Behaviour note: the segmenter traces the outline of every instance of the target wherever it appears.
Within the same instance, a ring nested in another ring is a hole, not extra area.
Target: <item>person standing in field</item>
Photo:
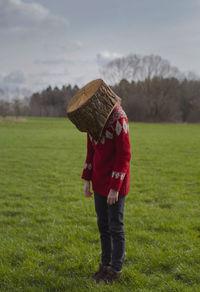
[[[90,190],[90,183],[91,181],[94,193],[95,208],[97,215],[97,220],[101,241],[101,263],[98,271],[94,274],[93,278],[97,283],[101,280],[108,282],[119,281],[123,265],[125,250],[125,237],[123,221],[123,217],[125,201],[125,196],[129,193],[130,177],[130,161],[131,157],[128,121],[127,117],[121,106],[116,106],[108,120],[105,128],[104,128],[101,140],[97,142],[92,138],[90,134],[87,134],[87,155],[83,172],[81,177],[85,180],[84,191],[86,197],[91,197],[92,193]]]
[[[127,116],[121,106],[121,100],[102,79],[97,79],[84,86],[72,99],[67,108],[67,115],[80,131],[87,132],[87,154],[82,176],[85,181],[84,188],[85,197],[92,197],[91,186],[91,182],[94,195],[95,208],[97,216],[97,221],[101,242],[101,262],[98,270],[92,277],[97,283],[102,280],[106,282],[112,282],[119,281],[121,275],[125,252],[125,236],[123,220],[125,202],[125,198],[129,191],[130,183],[130,165],[131,155],[129,135],[129,129]]]

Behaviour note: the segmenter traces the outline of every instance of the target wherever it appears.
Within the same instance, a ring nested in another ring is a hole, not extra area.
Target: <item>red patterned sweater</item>
[[[119,191],[119,196],[123,196],[128,194],[129,190],[130,182],[130,164],[131,154],[129,137],[129,133],[128,120],[126,115],[121,106],[116,106],[113,111],[107,122],[106,126],[103,131],[101,139],[98,142],[93,139],[90,134],[87,134],[87,154],[85,164],[82,175],[82,179],[87,180],[91,180],[92,182],[93,191],[103,196],[108,196],[110,189],[115,189],[113,190]]]

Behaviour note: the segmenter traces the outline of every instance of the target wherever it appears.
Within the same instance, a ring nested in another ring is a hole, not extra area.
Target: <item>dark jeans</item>
[[[125,235],[124,230],[123,217],[125,201],[125,196],[119,197],[118,201],[113,205],[107,205],[107,197],[101,196],[96,193],[94,194],[95,204],[95,208],[97,215],[97,222],[100,234],[101,241],[102,261],[102,265],[111,265],[115,270],[120,271],[122,267],[124,259],[125,249]]]

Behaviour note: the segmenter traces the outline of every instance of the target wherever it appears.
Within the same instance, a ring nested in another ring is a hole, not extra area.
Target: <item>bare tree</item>
[[[121,57],[123,58],[117,58],[110,62],[104,66],[100,68],[100,71],[106,81],[107,82],[114,85],[115,84],[119,83],[121,80],[125,79],[129,81],[132,79],[132,67],[130,64],[130,59],[126,57]]]
[[[159,56],[155,55],[148,55],[150,56],[146,56],[142,57],[141,62],[140,71],[141,69],[140,78],[142,80],[155,78],[154,77],[170,78],[173,77],[177,77],[179,73],[179,71],[177,67],[171,66],[170,62],[167,60],[163,59]]]
[[[200,78],[195,72],[191,71],[187,73],[185,78],[190,81],[199,81],[200,79]]]
[[[133,81],[141,81],[147,79],[151,79],[155,77],[169,78],[173,77],[180,78],[181,74],[177,67],[172,66],[167,60],[163,59],[159,56],[155,55],[141,56],[134,54],[129,55],[121,58],[117,58],[108,63],[100,68],[100,72],[109,84],[115,84],[119,83],[123,78],[130,82]]]
[[[4,118],[9,114],[10,106],[9,102],[3,101],[4,100],[0,101],[0,115]]]
[[[17,118],[18,118],[21,112],[21,103],[19,99],[17,98],[16,97],[13,101],[12,106],[13,104],[13,110],[16,117]]]

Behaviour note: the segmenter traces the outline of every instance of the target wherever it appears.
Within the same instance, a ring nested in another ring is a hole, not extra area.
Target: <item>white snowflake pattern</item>
[[[120,177],[120,180],[123,180],[125,176],[125,173],[122,173],[114,171],[112,173],[112,178],[119,179]]]
[[[125,173],[121,173],[120,175],[120,179],[123,180],[125,176]]]
[[[88,169],[91,170],[92,170],[92,164],[90,162],[88,165]]]
[[[113,133],[112,133],[107,130],[106,129],[106,133],[105,134],[106,138],[111,139],[113,139]]]
[[[127,117],[121,106],[116,106],[113,111],[109,118],[108,122],[108,126],[110,126],[114,124],[114,122],[122,118],[127,118]]]
[[[116,124],[116,129],[115,129],[118,136],[120,135],[122,128],[122,126],[118,120]]]
[[[84,168],[85,169],[92,170],[92,164],[91,163],[87,164],[89,163],[85,163]]]
[[[120,173],[118,172],[115,173],[115,177],[117,180],[120,176]]]
[[[123,123],[123,128],[126,134],[128,133],[128,125],[125,120],[124,118]]]

